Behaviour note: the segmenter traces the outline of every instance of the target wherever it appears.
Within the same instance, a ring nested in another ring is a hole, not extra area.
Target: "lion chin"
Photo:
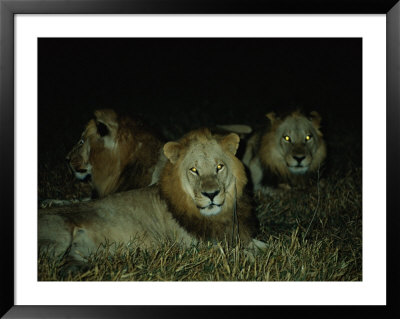
[[[309,167],[307,166],[288,166],[288,170],[293,174],[298,175],[303,175],[307,173],[309,169]]]
[[[86,169],[82,170],[75,170],[75,168],[72,168],[74,174],[77,179],[81,181],[85,181],[90,179],[91,177],[91,165],[89,164]]]
[[[220,213],[222,209],[222,207],[221,205],[213,204],[213,203],[205,207],[199,209],[200,213],[205,216],[212,216],[216,215]]]

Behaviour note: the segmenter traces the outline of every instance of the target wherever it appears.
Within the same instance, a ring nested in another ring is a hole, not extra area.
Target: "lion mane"
[[[226,135],[212,135],[208,129],[200,129],[189,133],[177,141],[166,143],[163,148],[167,161],[162,170],[159,183],[143,188],[112,194],[104,198],[74,205],[43,209],[39,209],[38,233],[39,251],[46,251],[54,256],[65,256],[72,270],[85,264],[87,256],[96,251],[104,242],[131,245],[138,245],[142,248],[151,249],[166,240],[187,246],[203,241],[235,240],[234,244],[239,242],[247,247],[265,249],[265,244],[253,239],[258,225],[249,199],[244,192],[244,187],[247,181],[243,164],[235,157],[240,138],[234,133]]]
[[[236,210],[239,223],[240,240],[247,243],[254,234],[256,222],[253,216],[249,197],[244,192],[247,179],[244,167],[240,160],[235,156],[239,143],[239,136],[234,133],[227,135],[212,134],[209,129],[200,129],[189,133],[177,142],[169,142],[164,147],[165,154],[169,160],[165,166],[160,178],[160,192],[177,221],[187,230],[201,239],[212,238],[218,240],[233,236],[232,232],[233,226],[234,210]],[[224,196],[222,210],[212,217],[207,214],[207,210],[203,213],[199,212],[199,204],[195,202],[198,197],[205,197],[217,191]],[[219,173],[217,167],[222,164],[224,172]],[[197,176],[190,171],[192,167],[196,168]]]
[[[159,166],[163,164],[161,153],[162,144],[157,135],[150,130],[139,120],[134,120],[127,116],[118,116],[114,110],[108,109],[94,111],[94,118],[89,121],[78,142],[67,155],[66,159],[72,171],[79,180],[89,180],[92,188],[94,197],[102,197],[115,192],[144,187],[158,181]]]
[[[255,190],[261,189],[262,185],[289,188],[293,186],[298,187],[305,187],[313,174],[319,171],[326,157],[326,145],[320,130],[321,116],[315,111],[311,112],[309,118],[299,111],[295,111],[281,118],[276,116],[273,112],[266,114],[271,124],[262,132],[257,132],[249,139],[243,159],[243,163],[249,168],[254,189]]]

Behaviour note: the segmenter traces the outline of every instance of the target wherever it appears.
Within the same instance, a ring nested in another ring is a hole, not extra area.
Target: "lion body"
[[[95,196],[100,198],[112,193],[148,186],[158,181],[160,169],[165,162],[165,158],[161,152],[162,143],[158,137],[148,129],[139,121],[135,121],[128,117],[120,117],[112,110],[96,110],[95,118],[89,121],[79,141],[67,155],[67,160],[71,169],[77,178],[81,180],[89,179]]]
[[[258,190],[264,186],[279,186],[285,188],[298,187],[302,187],[306,186],[310,178],[314,173],[318,172],[326,157],[326,146],[320,128],[320,122],[321,118],[317,112],[311,112],[311,117],[308,118],[297,110],[282,119],[278,118],[272,113],[266,114],[270,121],[270,125],[263,131],[256,132],[248,141],[243,159],[243,163],[249,168],[254,190]]]
[[[205,129],[189,133],[179,141],[167,143],[164,147],[164,152],[168,160],[162,170],[159,184],[148,187],[109,195],[102,199],[70,206],[39,210],[39,250],[50,249],[55,256],[62,256],[68,252],[68,256],[76,261],[84,261],[87,256],[95,251],[104,242],[129,244],[133,242],[144,248],[153,248],[166,240],[177,242],[187,246],[200,241],[213,241],[233,238],[238,228],[241,243],[248,245],[257,244],[253,239],[257,226],[257,221],[252,211],[249,199],[242,191],[247,181],[242,163],[234,156],[240,139],[235,133],[224,136],[213,135]],[[198,174],[194,174],[193,167],[196,167]]]
[[[47,249],[55,256],[63,256],[70,248],[69,257],[74,261],[85,261],[86,257],[97,250],[104,242],[115,243],[133,244],[145,249],[157,246],[163,240],[169,240],[187,245],[196,242],[196,238],[184,230],[177,222],[167,208],[166,204],[159,195],[158,188],[154,185],[150,187],[112,194],[102,199],[70,206],[66,209],[61,207],[39,211],[39,247]]]

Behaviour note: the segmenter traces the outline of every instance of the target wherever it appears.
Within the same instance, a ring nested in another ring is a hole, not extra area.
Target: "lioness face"
[[[304,117],[297,116],[295,117],[289,117],[284,120],[277,129],[276,142],[280,144],[281,155],[286,164],[289,171],[294,174],[305,174],[309,169],[313,161],[313,156],[317,151],[321,138],[318,131],[314,127],[311,121]]]

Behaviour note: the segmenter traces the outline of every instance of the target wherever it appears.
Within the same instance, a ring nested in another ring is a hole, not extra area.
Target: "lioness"
[[[89,180],[93,190],[93,197],[102,197],[115,192],[144,187],[154,183],[158,181],[160,169],[166,160],[162,153],[162,142],[139,121],[135,121],[126,116],[118,116],[114,110],[108,109],[94,111],[95,118],[89,121],[78,142],[67,155],[66,159],[75,177],[81,180]]]
[[[133,245],[133,243],[145,248],[153,248],[163,241],[168,240],[180,243],[187,246],[200,241],[216,241],[239,237],[241,243],[252,248],[264,248],[263,244],[253,238],[257,229],[257,222],[248,197],[242,192],[247,181],[243,164],[235,156],[239,143],[239,136],[234,133],[223,135],[212,134],[209,129],[200,129],[189,133],[176,142],[169,142],[164,145],[163,149],[168,161],[162,169],[159,183],[145,188],[112,194],[102,199],[70,206],[39,210],[38,237],[40,251],[47,248],[55,257],[67,255],[73,265],[83,263],[88,255],[96,250],[104,242],[113,242]]]
[[[263,186],[271,187],[273,188],[279,186],[287,189],[293,186],[304,187],[312,173],[318,172],[326,156],[326,146],[320,128],[321,116],[315,111],[311,112],[309,118],[298,111],[295,111],[282,118],[276,117],[275,113],[269,113],[265,115],[270,121],[270,125],[263,131],[255,133],[248,141],[243,159],[243,163],[249,168],[253,185],[254,192],[258,190]]]

